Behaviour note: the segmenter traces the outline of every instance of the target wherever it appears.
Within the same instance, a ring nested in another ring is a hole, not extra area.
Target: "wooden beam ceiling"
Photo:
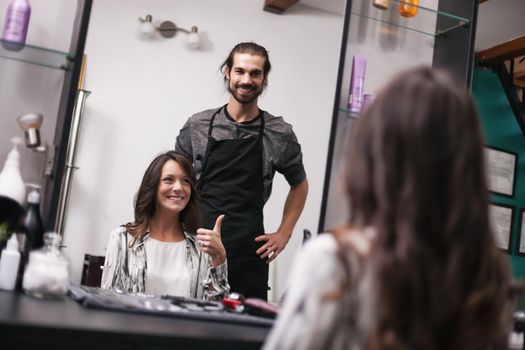
[[[514,61],[514,85],[524,88],[525,86],[525,63],[524,59],[525,55],[525,36],[521,36],[510,40],[487,49],[480,51],[476,54],[476,61],[479,65],[487,67],[493,67],[501,63],[506,63],[509,68],[508,62]]]
[[[480,51],[476,55],[476,60],[478,64],[485,66],[493,66],[508,60],[514,59],[514,58],[525,55],[525,36],[521,36],[507,41],[501,44],[496,45],[490,48]]]
[[[266,11],[274,13],[281,14],[293,5],[300,1],[298,0],[265,0],[263,9]]]

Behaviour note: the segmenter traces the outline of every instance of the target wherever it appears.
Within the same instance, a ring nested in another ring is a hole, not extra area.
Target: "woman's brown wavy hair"
[[[363,273],[372,277],[374,288],[375,322],[366,339],[364,348],[369,350],[400,349],[437,350],[499,349],[505,346],[508,317],[505,312],[510,290],[510,278],[507,258],[496,248],[489,222],[487,181],[486,183],[482,133],[475,108],[467,91],[445,71],[420,67],[405,72],[392,81],[378,96],[376,100],[358,120],[349,139],[346,184],[349,196],[350,213],[349,222],[352,227],[374,227],[377,233]]]
[[[201,225],[200,204],[200,196],[196,188],[196,176],[194,168],[190,160],[184,154],[174,151],[169,151],[156,157],[147,168],[138,191],[135,197],[134,214],[134,222],[123,225],[134,238],[130,245],[132,245],[146,234],[156,209],[156,195],[158,186],[162,172],[162,168],[167,161],[172,160],[178,163],[182,168],[190,180],[191,188],[191,195],[188,204],[179,215],[179,219],[185,231],[191,234],[196,234],[197,228]]]

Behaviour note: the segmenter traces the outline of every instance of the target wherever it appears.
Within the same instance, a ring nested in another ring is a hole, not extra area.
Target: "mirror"
[[[242,41],[255,41],[268,49],[272,66],[267,88],[259,100],[260,108],[285,119],[292,125],[302,147],[303,159],[310,185],[308,199],[293,236],[286,249],[271,267],[270,278],[273,294],[270,299],[277,301],[284,292],[291,262],[301,243],[303,229],[317,231],[324,180],[325,169],[338,65],[343,16],[299,4],[292,7],[283,16],[262,11],[262,0],[211,1],[179,1],[176,6],[167,0],[155,2],[117,0],[109,2],[94,2],[86,46],[87,63],[84,89],[92,92],[87,100],[80,133],[76,163],[79,169],[74,173],[64,233],[65,252],[70,258],[73,281],[80,281],[84,254],[104,255],[110,230],[133,219],[133,200],[146,167],[157,154],[173,148],[178,131],[192,114],[207,109],[219,107],[228,100],[219,67],[235,44]],[[184,34],[180,33],[169,39],[159,36],[144,38],[139,35],[140,20],[150,13],[154,22],[169,20],[184,28],[197,25],[203,42],[197,50],[187,50]],[[280,223],[284,203],[289,187],[283,177],[277,174],[274,180],[272,196],[265,206],[265,230],[273,233]]]

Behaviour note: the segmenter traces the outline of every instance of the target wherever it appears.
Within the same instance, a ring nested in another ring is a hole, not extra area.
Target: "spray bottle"
[[[7,233],[17,224],[19,219],[24,214],[25,188],[20,172],[19,154],[17,147],[22,141],[20,138],[14,138],[10,140],[13,144],[13,148],[9,153],[0,176],[0,249],[6,246],[7,240]]]
[[[16,201],[23,207],[25,203],[26,192],[24,183],[20,171],[20,155],[17,147],[22,143],[22,139],[18,137],[13,137],[11,140],[13,147],[9,153],[6,160],[2,171],[0,174],[0,196],[4,196]]]
[[[2,252],[0,259],[0,289],[7,290],[14,290],[17,277],[18,270],[20,259],[19,247],[16,235],[12,234],[9,240],[8,240],[6,248]]]

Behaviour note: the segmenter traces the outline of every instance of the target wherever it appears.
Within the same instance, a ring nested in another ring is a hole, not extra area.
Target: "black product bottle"
[[[31,189],[27,197],[27,206],[25,214],[21,219],[18,228],[21,237],[25,236],[24,242],[21,246],[21,263],[19,266],[15,288],[18,290],[22,290],[23,276],[25,272],[25,267],[28,262],[29,252],[42,247],[44,242],[43,241],[44,229],[39,208],[40,196],[39,191],[41,186],[32,184],[27,184]]]
[[[27,209],[22,221],[24,232],[25,230],[27,242],[26,247],[26,252],[42,247],[44,242],[43,241],[44,229],[40,213],[39,205],[40,199],[40,193],[39,195],[40,186],[31,184],[27,184],[31,189],[27,198]]]

